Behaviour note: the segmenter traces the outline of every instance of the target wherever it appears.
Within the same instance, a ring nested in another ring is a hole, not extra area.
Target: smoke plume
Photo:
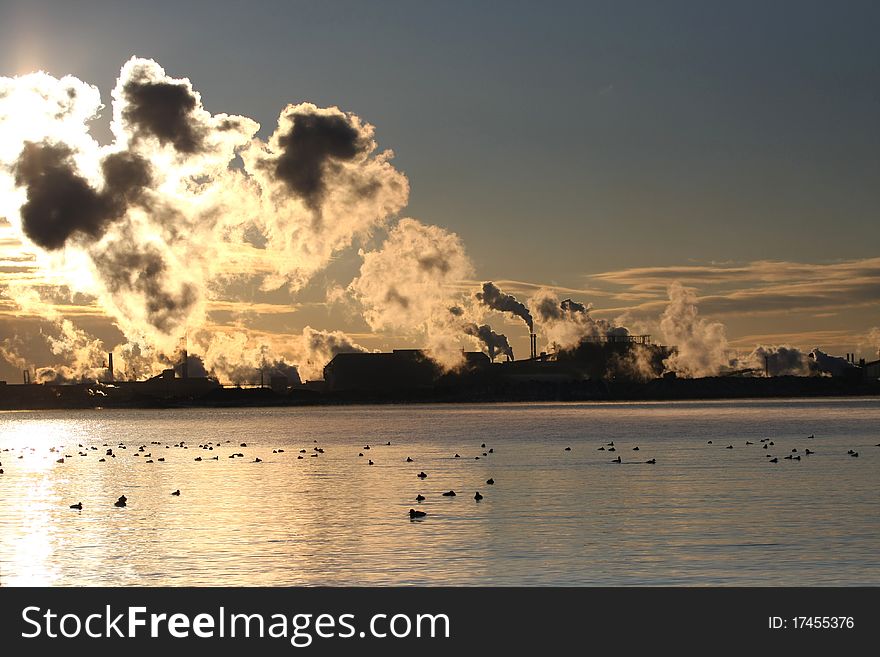
[[[478,338],[486,347],[490,360],[494,362],[496,354],[501,353],[508,357],[512,361],[514,358],[513,351],[506,336],[496,333],[487,325],[478,325],[474,323],[468,323],[464,325],[463,330],[466,334]]]
[[[511,295],[504,293],[492,282],[485,282],[482,286],[482,291],[475,294],[476,298],[490,309],[511,314],[522,319],[528,327],[531,333],[533,330],[533,319],[531,314],[526,306]]]

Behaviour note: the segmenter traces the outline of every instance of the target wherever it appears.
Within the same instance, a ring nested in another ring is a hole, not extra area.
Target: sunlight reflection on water
[[[0,580],[2,585],[337,585],[355,584],[548,585],[765,585],[880,584],[880,508],[876,488],[880,464],[878,399],[614,404],[534,404],[248,409],[137,410],[0,413]],[[421,492],[426,519],[411,522],[407,514]],[[123,493],[130,500],[123,510],[112,504]],[[451,499],[439,494],[451,488],[459,494]],[[208,442],[220,445],[211,451],[197,448]],[[785,460],[797,448],[802,461]],[[472,499],[477,489],[486,497],[479,504]],[[776,443],[765,451],[763,437]],[[68,508],[81,500],[82,512]],[[172,447],[183,439],[190,448]]]

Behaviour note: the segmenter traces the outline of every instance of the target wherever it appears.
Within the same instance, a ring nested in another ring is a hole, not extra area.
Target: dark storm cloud
[[[504,293],[496,286],[491,282],[485,282],[482,287],[482,292],[475,293],[476,298],[490,308],[502,312],[508,312],[524,320],[531,331],[533,328],[533,319],[529,311],[524,305],[511,295]]]
[[[20,211],[24,232],[33,242],[46,249],[60,249],[75,232],[93,239],[100,238],[109,223],[123,215],[129,204],[139,199],[144,188],[150,184],[150,173],[148,164],[139,157],[124,152],[107,156],[102,163],[102,170],[106,178],[104,190],[98,191],[77,172],[72,150],[68,146],[60,144],[26,142],[21,154],[13,167],[15,185],[26,188],[27,200]]]
[[[126,104],[122,112],[123,120],[127,123],[136,139],[154,137],[163,145],[172,144],[179,153],[191,154],[203,151],[205,147],[205,127],[192,115],[199,104],[195,95],[185,84],[151,80],[144,69],[136,72],[123,86],[123,94]]]
[[[336,161],[350,161],[370,147],[362,138],[358,130],[346,116],[319,114],[296,110],[286,116],[292,123],[290,130],[278,138],[278,144],[283,149],[275,164],[274,171],[277,178],[285,183],[290,190],[303,199],[307,207],[314,211],[319,211],[327,187],[325,177],[328,167]],[[369,187],[365,192],[375,191],[374,187]]]

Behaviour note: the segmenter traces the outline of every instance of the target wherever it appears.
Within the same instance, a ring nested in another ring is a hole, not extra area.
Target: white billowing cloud
[[[666,365],[668,369],[684,376],[692,377],[713,376],[718,374],[724,366],[729,364],[727,353],[728,345],[723,324],[709,321],[699,316],[696,296],[692,290],[684,287],[679,282],[674,282],[668,287],[669,303],[660,318],[660,329],[667,343],[676,347],[676,352],[666,360]]]
[[[23,246],[34,252],[36,269],[57,274],[72,291],[92,296],[133,346],[131,362],[172,356],[182,337],[206,327],[208,303],[236,276],[257,276],[265,289],[302,287],[336,255],[387,222],[408,202],[408,182],[391,164],[391,151],[378,152],[372,127],[353,114],[305,103],[286,107],[268,144],[254,138],[260,125],[247,117],[208,113],[189,79],[171,77],[153,60],[133,58],[124,64],[112,95],[112,143],[102,147],[89,135],[89,123],[102,108],[99,90],[70,76],[58,79],[44,73],[0,79],[0,217],[7,216]],[[245,168],[232,166],[240,154]]]
[[[261,188],[261,209],[255,220],[267,240],[266,249],[284,255],[274,276],[267,277],[264,286],[268,289],[286,284],[295,290],[305,285],[315,272],[325,267],[334,254],[352,245],[355,238],[367,236],[405,206],[408,200],[409,187],[405,176],[391,165],[393,153],[389,150],[377,153],[373,126],[363,122],[354,114],[343,112],[335,107],[321,109],[310,103],[288,106],[280,115],[277,129],[266,144],[255,140],[242,154],[247,170]]]
[[[472,275],[473,267],[458,235],[439,227],[423,224],[414,219],[403,219],[391,230],[381,249],[364,253],[359,275],[350,285],[350,290],[363,307],[365,320],[374,331],[394,331],[423,338],[430,356],[444,367],[453,368],[463,360],[460,351],[461,317],[450,311],[452,307],[459,308],[463,300],[455,285]]]

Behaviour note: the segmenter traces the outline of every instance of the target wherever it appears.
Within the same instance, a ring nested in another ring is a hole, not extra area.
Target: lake
[[[296,408],[0,412],[0,585],[292,586],[327,585],[880,585],[880,399],[869,398],[639,403],[341,406]],[[411,507],[428,513],[423,519],[410,520]],[[125,509],[113,504],[123,494],[128,499]]]

